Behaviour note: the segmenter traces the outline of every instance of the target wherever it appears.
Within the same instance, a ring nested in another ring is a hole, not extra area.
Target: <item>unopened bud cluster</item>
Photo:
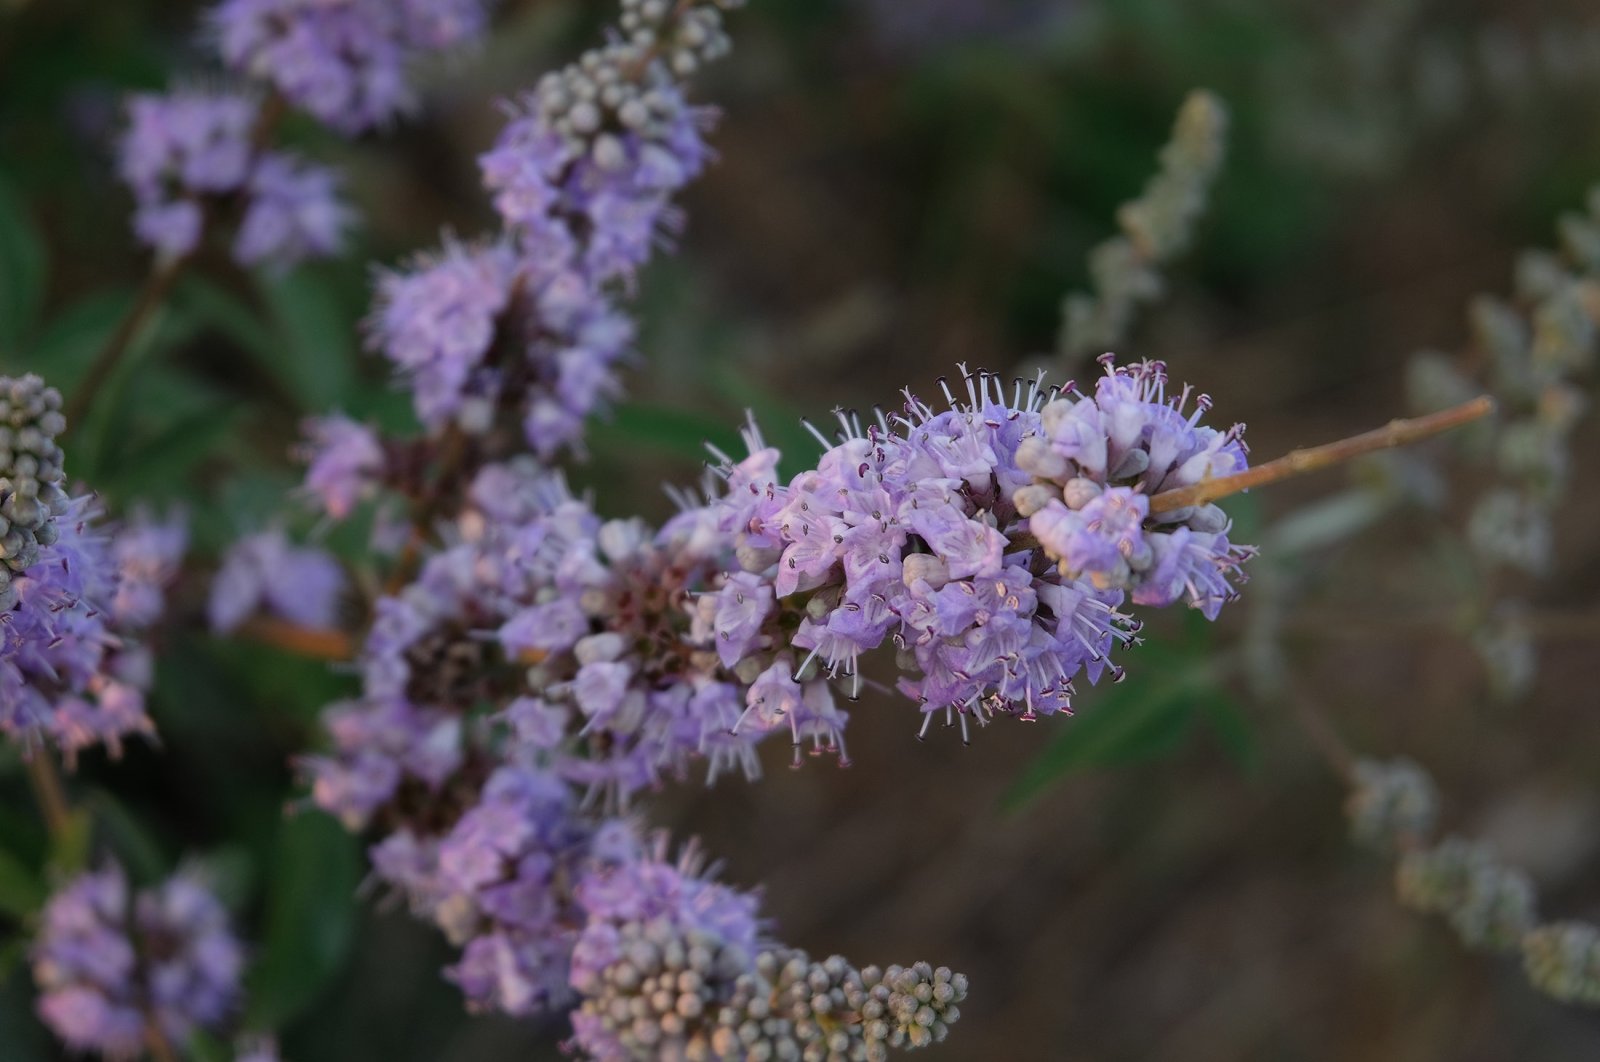
[[[943,1041],[960,1015],[958,1006],[968,992],[966,976],[926,964],[857,969],[839,955],[818,962],[796,949],[771,949],[757,955],[753,964],[712,937],[676,939],[660,923],[655,929],[634,927],[618,941],[622,958],[603,972],[601,992],[586,997],[574,1019],[580,1029],[592,1023],[612,1038],[618,1050],[596,1056],[620,1060],[682,1059],[688,1062],[803,1062],[882,1062],[892,1049],[914,1049]]]
[[[1469,948],[1492,951],[1512,951],[1535,922],[1535,899],[1532,884],[1524,872],[1498,862],[1483,846],[1452,837],[1431,848],[1409,852],[1402,856],[1397,872],[1397,889],[1402,902],[1416,909],[1445,916]]]
[[[52,544],[58,536],[52,519],[66,511],[68,499],[63,489],[63,454],[55,438],[65,430],[61,394],[36,375],[29,374],[19,378],[0,376],[0,559],[9,571],[0,571],[0,607],[9,607],[16,599],[8,573],[21,573],[38,561],[39,547]]]
[[[818,963],[799,950],[765,951],[757,960],[754,975],[741,982],[738,999],[720,1018],[731,1035],[718,1030],[723,1045],[733,1049],[715,1057],[742,1058],[802,1059],[806,1062],[882,1062],[892,1049],[914,1049],[943,1041],[960,1015],[958,1004],[966,998],[966,975],[920,962],[908,968],[899,966],[854,968],[839,955]]]
[[[1564,215],[1560,223],[1561,252],[1534,250],[1523,253],[1515,269],[1515,301],[1485,295],[1472,300],[1468,316],[1473,348],[1502,414],[1494,421],[1462,437],[1484,467],[1484,487],[1469,518],[1466,538],[1487,585],[1494,572],[1508,570],[1536,577],[1549,571],[1555,538],[1555,513],[1571,482],[1571,438],[1590,399],[1583,384],[1600,348],[1600,256],[1600,187],[1591,191],[1587,212]],[[1480,609],[1480,625],[1472,637],[1497,692],[1511,698],[1527,692],[1537,672],[1535,650],[1527,626],[1505,621],[1515,611],[1513,602],[1489,600]],[[1442,408],[1483,387],[1460,370],[1451,357],[1424,351],[1413,360],[1409,380],[1415,404],[1426,409]]]
[[[1382,850],[1391,850],[1425,840],[1433,831],[1437,814],[1437,793],[1427,773],[1411,760],[1403,758],[1385,762],[1363,759],[1354,764],[1352,787],[1346,802],[1352,835],[1357,842]]]
[[[1569,922],[1541,926],[1527,934],[1523,941],[1525,969],[1531,982],[1542,991],[1564,1002],[1600,1007],[1600,929],[1587,923]]]
[[[621,166],[627,157],[622,143],[605,129],[615,123],[621,130],[646,135],[665,132],[682,105],[676,98],[659,90],[651,70],[659,61],[673,77],[691,76],[702,63],[724,57],[731,45],[722,23],[722,11],[742,6],[743,0],[718,0],[684,3],[677,0],[624,0],[620,22],[623,38],[585,52],[576,63],[544,76],[534,90],[533,103],[550,127],[575,144],[592,139],[596,163],[608,169],[608,161]]]

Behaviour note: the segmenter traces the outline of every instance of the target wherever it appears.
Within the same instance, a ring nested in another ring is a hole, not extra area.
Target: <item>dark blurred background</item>
[[[1157,357],[1216,397],[1217,421],[1246,420],[1257,459],[1373,426],[1405,411],[1404,365],[1414,349],[1463,347],[1469,296],[1507,290],[1517,249],[1551,243],[1555,218],[1600,179],[1600,15],[1590,3],[1264,0],[755,0],[734,18],[735,54],[699,81],[699,97],[722,108],[717,165],[690,191],[680,251],[639,278],[644,341],[628,404],[591,432],[592,456],[572,474],[609,514],[670,512],[658,482],[697,479],[702,437],[726,440],[749,407],[777,442],[809,453],[797,418],[893,400],[905,384],[928,395],[957,362],[1028,375],[1054,343],[1062,295],[1086,284],[1086,251],[1113,232],[1115,206],[1139,192],[1186,92],[1209,87],[1232,111],[1229,157],[1193,251],[1170,270],[1170,292],[1120,354]],[[1387,865],[1346,842],[1340,788],[1282,705],[1222,688],[1243,727],[1196,727],[1135,764],[1062,776],[1018,811],[1000,800],[1062,721],[991,726],[968,749],[945,733],[918,744],[914,710],[889,696],[864,701],[850,729],[855,767],[787,769],[788,748],[769,747],[765,781],[666,792],[651,817],[723,856],[730,882],[760,884],[784,940],[865,963],[931,959],[969,972],[975,989],[938,1060],[1538,1060],[1600,1057],[1600,1019],[1535,994],[1511,961],[1467,955],[1445,926],[1397,906]],[[408,415],[356,338],[372,267],[494,223],[473,164],[501,124],[493,103],[578,53],[613,11],[590,0],[507,0],[487,51],[434,69],[418,119],[351,145],[297,118],[288,138],[345,168],[363,222],[348,259],[270,278],[218,266],[181,287],[69,466],[122,508],[138,497],[189,507],[201,557],[273,517],[296,474],[286,457],[301,416],[339,406],[396,425]],[[438,971],[450,954],[436,932],[381,904],[354,901],[360,849],[319,816],[285,817],[295,755],[317,742],[316,710],[351,687],[350,677],[264,649],[223,644],[182,625],[166,636],[154,713],[163,745],[85,761],[77,779],[136,875],[153,876],[190,851],[214,870],[258,950],[251,1018],[279,1027],[290,1062],[554,1059],[559,1028],[466,1016]],[[1594,647],[1600,636],[1600,450],[1593,425],[1580,430],[1553,578],[1526,591],[1535,608],[1576,620],[1541,625],[1541,672],[1532,694],[1510,705],[1492,699],[1475,655],[1446,625],[1393,628],[1382,621],[1397,605],[1428,613],[1434,577],[1421,532],[1401,520],[1326,559],[1313,576],[1338,602],[1292,615],[1296,672],[1358,749],[1415,756],[1440,779],[1447,826],[1484,837],[1536,876],[1547,917],[1600,917],[1600,733]],[[0,0],[0,259],[14,280],[0,309],[0,348],[68,386],[144,274],[108,153],[125,91],[213,78],[195,38],[200,5],[168,0]],[[18,945],[0,955],[0,1056],[9,1062],[56,1057],[29,1011],[29,977]],[[0,847],[30,853],[44,845],[14,759],[0,765]],[[1236,613],[1213,629],[1163,622],[1130,667],[1162,668],[1170,646],[1226,644],[1241,627]],[[1254,498],[1237,515],[1257,526],[1341,485],[1336,472]],[[198,609],[200,583],[181,589],[180,608]]]

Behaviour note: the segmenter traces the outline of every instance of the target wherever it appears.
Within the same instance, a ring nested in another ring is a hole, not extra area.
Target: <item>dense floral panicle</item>
[[[197,1028],[213,1028],[228,1017],[238,1002],[243,951],[228,927],[226,912],[201,882],[183,873],[135,896],[119,866],[113,865],[78,876],[57,892],[46,905],[31,953],[34,977],[40,991],[37,1006],[42,1018],[73,1051],[96,1051],[113,1058],[133,1058],[141,1051],[147,1019],[171,1042],[184,1043]]]
[[[662,3],[657,0],[627,0],[617,35],[561,70],[547,74],[519,105],[497,144],[480,159],[485,180],[506,223],[532,253],[543,258],[569,258],[596,283],[632,276],[679,221],[670,198],[705,167],[710,155],[702,136],[712,119],[710,110],[689,106],[678,83],[703,62],[723,56],[730,46],[721,24],[722,10],[740,5],[732,0]]]
[[[433,430],[450,423],[472,435],[497,428],[507,412],[515,412],[529,445],[544,458],[578,441],[585,418],[620,390],[613,371],[634,338],[631,323],[612,309],[607,299],[589,279],[568,265],[526,254],[507,242],[469,245],[448,240],[441,254],[417,259],[407,270],[385,274],[379,282],[377,309],[369,323],[369,338],[411,385],[418,415]]]
[[[303,424],[307,440],[300,453],[308,463],[303,492],[327,515],[337,521],[347,518],[360,503],[376,493],[386,467],[385,453],[377,433],[370,427],[339,414],[310,418]]]
[[[306,627],[329,627],[335,624],[339,601],[345,587],[345,577],[337,559],[322,549],[292,544],[280,528],[245,536],[231,545],[212,583],[207,611],[212,629],[222,634],[232,631],[262,608],[289,622]]]
[[[733,558],[728,536],[716,527],[714,510],[692,504],[658,531],[636,521],[602,521],[559,480],[533,462],[489,466],[478,475],[451,545],[428,557],[412,586],[380,602],[361,657],[362,701],[329,714],[336,753],[312,764],[319,803],[351,822],[365,822],[412,777],[436,791],[444,780],[411,762],[408,750],[426,751],[425,766],[442,764],[433,750],[456,749],[471,735],[445,725],[493,704],[510,739],[552,765],[563,777],[622,799],[703,758],[713,777],[727,769],[756,774],[755,743],[779,728],[823,748],[834,748],[844,720],[822,679],[796,683],[786,672],[793,659],[766,676],[736,674],[720,662],[702,614]]]
[[[36,563],[11,581],[16,597],[0,628],[0,732],[29,746],[45,736],[55,741],[70,757],[81,748],[104,742],[116,753],[124,736],[153,730],[144,708],[143,690],[150,684],[150,658],[130,645],[113,624],[120,572],[107,535],[94,525],[99,513],[88,497],[73,499],[55,522],[55,541],[40,549]]]
[[[489,3],[485,0],[222,0],[211,16],[222,58],[238,71],[270,82],[280,94],[334,128],[350,134],[384,123],[415,104],[415,93],[409,82],[409,67],[422,55],[478,41],[487,29]]]
[[[61,394],[33,373],[18,377],[0,376],[0,563],[0,609],[8,608],[16,599],[10,576],[25,571],[38,560],[40,548],[55,541],[54,518],[67,510],[68,498],[63,489],[63,454],[55,438],[65,430]]]
[[[797,677],[844,676],[859,688],[859,656],[890,642],[909,674],[899,685],[930,713],[945,708],[965,728],[970,714],[982,721],[999,710],[1035,716],[1069,708],[1074,676],[1119,672],[1107,660],[1113,647],[1130,639],[1138,626],[1117,610],[1123,594],[1063,575],[1030,538],[1011,496],[1030,479],[1017,463],[1018,448],[1039,431],[1039,408],[1045,397],[1036,386],[1018,384],[1008,395],[995,377],[968,377],[969,398],[940,413],[908,394],[904,414],[867,425],[841,413],[841,435],[813,468],[780,485],[775,477],[775,455],[753,430],[746,432],[751,456],[738,463],[723,460],[726,490],[718,501],[719,527],[735,537],[736,555],[746,574],[729,577],[707,617],[719,651],[766,676],[764,701],[782,701],[783,670]],[[769,586],[774,606],[756,585]]]
[[[1016,499],[1030,517],[1029,528],[1047,552],[1068,573],[1100,588],[1127,591],[1135,604],[1163,607],[1184,600],[1212,619],[1235,594],[1232,584],[1252,550],[1229,542],[1229,520],[1214,504],[1152,514],[1148,502],[1153,495],[1244,470],[1247,464],[1241,425],[1222,433],[1199,423],[1211,403],[1208,395],[1193,396],[1193,412],[1187,412],[1192,390],[1168,397],[1165,367],[1157,361],[1116,368],[1109,355],[1101,360],[1107,371],[1089,397],[1071,389],[1042,407],[1037,436],[1018,450],[1017,461],[1038,483]]]
[[[706,1042],[706,1026],[733,997],[739,980],[751,972],[763,934],[756,897],[706,878],[697,852],[690,847],[676,863],[668,857],[664,835],[649,843],[625,844],[612,851],[610,860],[598,859],[576,888],[577,902],[587,918],[572,953],[571,984],[582,999],[573,1014],[574,1043],[590,1058],[602,1060],[685,1057],[692,1041]]]
[[[116,753],[124,735],[151,730],[142,695],[152,679],[150,658],[124,636],[150,623],[161,610],[161,588],[174,574],[183,534],[135,520],[113,541],[93,524],[100,514],[89,497],[69,499],[63,489],[63,454],[54,439],[65,429],[60,394],[35,375],[0,378],[0,561],[0,706],[0,732],[29,746],[48,736],[71,757],[80,749],[103,741]]]

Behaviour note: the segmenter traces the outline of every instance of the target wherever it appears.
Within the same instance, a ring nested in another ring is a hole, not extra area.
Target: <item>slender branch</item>
[[[162,261],[148,277],[134,304],[121,320],[68,400],[64,412],[69,428],[75,428],[113,373],[116,367],[149,318],[165,301],[193,254]]]
[[[33,749],[26,758],[28,774],[43,818],[51,837],[58,840],[65,836],[70,828],[71,812],[59,772],[46,749]]]
[[[1381,428],[1317,447],[1295,450],[1282,457],[1239,473],[1159,493],[1150,498],[1150,512],[1155,513],[1204,504],[1260,486],[1331,467],[1365,454],[1412,444],[1483,418],[1495,410],[1495,401],[1484,395],[1446,410],[1411,419],[1396,419]]]
[[[1300,683],[1292,683],[1288,696],[1296,718],[1306,732],[1313,745],[1332,770],[1348,783],[1353,778],[1356,756],[1347,743],[1340,737],[1328,716],[1303,690]]]
[[[353,638],[343,630],[301,627],[278,619],[262,616],[247,621],[238,631],[242,637],[310,658],[334,661],[346,661],[355,658],[355,646]]]

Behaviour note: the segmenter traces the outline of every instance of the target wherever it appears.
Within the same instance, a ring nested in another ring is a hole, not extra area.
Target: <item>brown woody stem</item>
[[[59,839],[65,835],[70,825],[71,813],[60,775],[47,749],[35,748],[26,758],[28,774],[47,829],[52,838]]]
[[[1396,419],[1381,428],[1317,447],[1295,450],[1277,459],[1239,473],[1156,494],[1150,498],[1150,512],[1156,513],[1205,504],[1247,490],[1336,465],[1365,454],[1412,444],[1483,418],[1495,410],[1495,402],[1488,396],[1480,396],[1452,408],[1412,419]]]
[[[302,627],[273,618],[264,616],[250,619],[238,631],[242,637],[310,658],[333,661],[345,661],[355,658],[355,646],[353,638],[343,630]]]

